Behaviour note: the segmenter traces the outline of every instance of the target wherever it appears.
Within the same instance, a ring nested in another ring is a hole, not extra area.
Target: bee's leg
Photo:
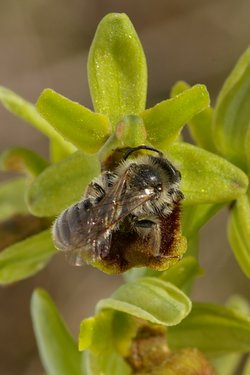
[[[84,198],[93,200],[94,201],[99,201],[103,198],[105,194],[105,190],[104,189],[99,182],[93,181],[88,185],[88,186],[85,192],[85,194]]]
[[[109,171],[106,171],[102,173],[102,181],[105,188],[110,188],[113,184],[114,180],[117,176],[113,173]]]
[[[152,256],[156,256],[160,255],[161,234],[160,225],[160,224],[156,218],[151,217],[147,218],[148,217],[140,217],[133,215],[133,217],[131,217],[131,224],[133,228],[138,234],[141,238],[146,240],[148,244],[147,248],[150,249],[150,252]]]

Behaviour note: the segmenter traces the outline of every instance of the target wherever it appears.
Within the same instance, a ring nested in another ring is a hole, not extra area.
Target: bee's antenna
[[[125,153],[123,157],[124,160],[126,160],[132,153],[143,149],[153,151],[159,154],[160,157],[163,157],[163,153],[160,151],[150,146],[145,145],[141,145],[133,148],[131,148],[126,152]]]

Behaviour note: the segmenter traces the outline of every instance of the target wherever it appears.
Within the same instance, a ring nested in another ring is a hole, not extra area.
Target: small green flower
[[[177,140],[185,123],[194,122],[193,128],[200,126],[200,134],[208,134],[204,124],[209,124],[212,112],[209,106],[209,96],[205,86],[199,84],[190,88],[182,82],[172,93],[172,98],[163,101],[151,108],[145,109],[147,82],[147,73],[146,60],[140,42],[131,22],[125,14],[108,14],[101,22],[98,28],[89,53],[88,68],[89,85],[96,113],[77,103],[73,102],[50,89],[45,89],[39,98],[35,107],[3,87],[0,91],[0,99],[7,108],[35,126],[50,138],[51,146],[51,165],[46,164],[41,158],[28,150],[14,149],[3,154],[1,161],[2,169],[15,169],[29,174],[29,181],[25,194],[25,200],[31,213],[40,217],[53,217],[70,205],[80,200],[85,189],[92,179],[100,174],[100,169],[110,169],[121,160],[124,150],[144,144],[160,149],[182,174],[181,190],[184,194],[184,219],[195,207],[199,207],[199,220],[195,225],[199,228],[216,210],[212,208],[217,207],[240,198],[247,190],[248,179],[244,172],[237,167],[216,154]],[[177,233],[174,253],[177,260],[185,251],[186,245],[179,226]],[[103,266],[102,262],[93,260],[92,265],[108,272],[117,272],[116,268]],[[175,259],[166,261],[159,269],[166,268],[175,263]],[[192,232],[191,228],[183,225],[184,234]],[[131,260],[130,268],[137,264],[137,260]],[[214,152],[214,145],[210,150]]]

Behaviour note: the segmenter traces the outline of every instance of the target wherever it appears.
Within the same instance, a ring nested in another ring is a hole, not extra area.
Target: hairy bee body
[[[54,223],[53,230],[54,241],[57,248],[63,251],[71,263],[75,265],[81,265],[85,263],[103,263],[110,269],[114,269],[114,272],[122,272],[132,266],[138,266],[161,263],[166,257],[176,257],[175,237],[172,233],[179,232],[179,203],[183,196],[179,189],[180,173],[166,158],[147,155],[135,159],[123,160],[113,172],[103,172],[98,178],[89,184],[82,200],[63,211]]]

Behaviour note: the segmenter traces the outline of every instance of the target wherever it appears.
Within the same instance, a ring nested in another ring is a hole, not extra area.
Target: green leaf
[[[229,240],[235,256],[242,270],[249,279],[250,277],[250,198],[246,195],[242,195],[235,203],[232,209],[228,225],[228,234]]]
[[[88,61],[88,73],[89,83],[92,99],[96,112],[102,113],[110,118],[112,124],[114,125],[126,115],[133,114],[138,114],[143,111],[145,107],[147,83],[147,73],[146,62],[143,50],[135,30],[126,14],[112,13],[105,16],[100,23],[98,27],[90,49]]]
[[[250,104],[249,106],[250,99],[250,49],[249,47],[240,58],[235,67],[225,82],[218,98],[214,114],[214,120],[213,127],[215,142],[219,153],[241,168],[245,170],[247,169],[246,155],[244,146],[246,137],[250,123]]]
[[[18,116],[28,123],[32,125],[41,132],[47,136],[51,139],[58,141],[68,154],[74,152],[75,148],[71,143],[65,142],[61,135],[58,134],[48,122],[44,119],[42,117],[37,110],[35,106],[31,103],[25,100],[10,90],[4,87],[0,87],[0,100],[6,109]]]
[[[104,355],[97,355],[91,352],[87,351],[85,354],[85,363],[86,363],[85,367],[86,375],[131,375],[132,371],[128,364],[124,360],[124,359],[115,352]]]
[[[248,177],[238,168],[224,159],[216,155],[195,146],[183,142],[179,142],[170,146],[167,150],[167,154],[182,174],[181,189],[185,196],[184,205],[190,205],[208,203],[222,203],[236,199],[246,191],[248,184]]]
[[[211,304],[194,303],[192,310],[188,317],[178,325],[168,329],[168,342],[171,349],[175,349],[189,347],[194,347],[199,349],[208,355],[223,355],[227,353],[239,352],[243,353],[250,350],[250,318],[240,313],[235,312],[231,309],[222,306],[218,306]]]
[[[26,185],[26,178],[14,178],[0,184],[0,221],[7,220],[12,216],[16,214],[24,214],[28,213],[28,210],[24,200],[24,197],[27,186]]]
[[[37,107],[42,116],[51,124],[56,131],[82,151],[89,153],[96,153],[106,140],[111,132],[111,126],[107,117],[101,114],[95,113],[76,102],[72,101],[50,89],[45,89],[40,96],[37,103]]]
[[[145,277],[133,282],[128,283],[120,287],[110,298],[99,301],[97,305],[97,311],[105,309],[111,309],[123,312],[151,322],[157,324],[168,326],[178,324],[190,311],[191,307],[191,303],[186,295],[173,285],[162,280],[150,277]]]
[[[49,295],[44,290],[38,289],[33,294],[31,304],[31,311],[33,324],[39,351],[43,365],[47,373],[51,375],[81,375],[81,353],[78,352],[76,343],[68,331],[55,305]]]
[[[55,254],[56,250],[52,242],[50,229],[41,232],[15,244],[10,246],[0,253],[0,284],[7,284],[24,279],[36,273],[46,266],[51,257]]]
[[[32,151],[21,147],[13,147],[3,152],[0,156],[0,169],[4,171],[12,171],[16,172],[25,173],[32,176],[35,176],[39,174],[48,166],[48,162],[43,158],[39,155]]]
[[[203,85],[196,85],[191,88],[178,95],[173,98],[163,101],[151,108],[144,111],[141,115],[144,121],[148,136],[148,141],[152,143],[155,146],[165,148],[177,138],[183,126],[195,115],[202,111],[209,106],[209,95],[205,86]]]
[[[27,202],[32,213],[36,216],[53,216],[58,214],[65,208],[80,199],[83,194],[86,187],[89,182],[100,173],[100,168],[97,156],[85,155],[80,152],[76,152],[60,162],[49,167],[36,178],[31,185],[27,195]]]
[[[193,139],[198,146],[203,148],[209,151],[216,153],[216,148],[214,144],[213,137],[212,127],[213,109],[211,108],[207,108],[196,115],[189,121],[188,126],[190,132]],[[171,97],[175,97],[175,96],[180,94],[184,91],[190,88],[190,85],[183,81],[179,81],[171,88]]]

